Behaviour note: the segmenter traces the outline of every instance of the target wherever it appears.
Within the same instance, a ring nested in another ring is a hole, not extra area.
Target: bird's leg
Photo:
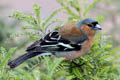
[[[80,80],[80,79],[76,77],[71,80]]]
[[[72,64],[72,60],[70,60],[69,70],[71,74],[72,72],[72,68],[73,68]]]
[[[82,66],[86,63],[78,64],[77,63],[73,61],[72,62],[74,65],[73,69],[74,68],[78,67],[82,73],[83,72],[84,72],[82,68]]]
[[[70,59],[70,64],[69,71],[72,72],[72,69],[77,67],[81,69],[81,71],[83,71],[81,67],[82,66],[86,63],[78,64],[75,62],[71,60]],[[75,66],[72,65],[73,63],[74,65]]]
[[[76,62],[72,61],[72,62],[75,66],[73,67],[80,67],[84,65],[86,63],[78,64]]]

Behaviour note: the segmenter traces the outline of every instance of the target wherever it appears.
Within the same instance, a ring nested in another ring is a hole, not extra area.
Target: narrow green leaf
[[[21,28],[26,29],[34,29],[34,27],[32,26],[28,26],[26,25]]]
[[[28,16],[25,14],[18,11],[14,11],[13,14],[14,15],[8,16],[14,18],[15,18],[21,21],[23,21],[29,24],[36,26],[36,20],[32,17],[34,16]]]
[[[5,68],[5,66],[7,63],[10,56],[16,49],[16,46],[15,48],[11,48],[7,53],[6,55],[5,53],[5,56],[2,61],[0,65],[0,71],[4,66]]]
[[[98,16],[96,19],[97,21],[102,22],[104,19],[104,17],[102,16]]]
[[[73,16],[76,18],[80,16],[78,15],[71,10],[68,6],[64,4],[65,3],[59,0],[57,0],[60,4],[65,10],[68,15]]]
[[[74,67],[73,72],[76,76],[76,77],[80,79],[82,76],[82,75],[79,68],[75,68]]]
[[[59,58],[55,60],[51,66],[51,68],[49,74],[51,76],[52,76],[56,69],[59,65],[64,59],[65,58]]]
[[[32,74],[24,70],[20,70],[20,71],[24,76],[26,80],[36,80],[30,75]]]
[[[58,9],[52,12],[48,18],[44,21],[43,26],[47,24],[48,24],[49,21],[57,14],[63,10],[63,8],[59,8],[61,9]]]
[[[110,51],[111,53],[112,54],[116,54],[114,53],[120,52],[120,48],[115,48],[117,49],[114,49]]]
[[[50,76],[42,72],[40,73],[41,79],[48,80],[53,80]]]
[[[47,28],[51,25],[56,22],[60,22],[59,23],[61,22],[62,24],[63,20],[59,19],[55,19],[51,20],[50,22],[47,22],[49,23],[45,25],[45,30],[47,30]]]
[[[84,15],[85,17],[88,12],[89,11],[101,0],[94,0],[94,2],[88,6],[89,7],[85,9],[83,13],[83,17]]]
[[[33,6],[35,14],[37,19],[37,22],[39,25],[41,20],[40,19],[40,6],[37,5],[39,4],[34,3]]]

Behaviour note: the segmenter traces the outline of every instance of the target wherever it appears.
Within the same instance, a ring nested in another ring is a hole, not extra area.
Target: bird
[[[101,26],[99,25],[98,21],[95,20],[90,18],[85,18],[87,19],[84,19],[76,23],[74,22],[69,23],[65,24],[62,26],[57,30],[52,31],[45,35],[46,36],[36,41],[31,45],[27,47],[26,52],[26,53],[19,57],[9,62],[8,61],[8,66],[12,69],[23,63],[25,61],[33,57],[38,56],[53,55],[59,58],[60,57],[64,57],[66,61],[67,60],[72,60],[78,58],[83,55],[87,53],[90,49],[94,41],[94,39],[95,35],[98,30],[102,30]]]

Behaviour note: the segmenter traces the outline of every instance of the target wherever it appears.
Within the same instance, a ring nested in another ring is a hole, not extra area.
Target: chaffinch
[[[94,38],[95,35],[97,30],[101,30],[102,29],[99,25],[97,21],[87,18],[89,19],[85,19],[77,23],[78,24],[72,23],[66,24],[61,27],[57,30],[49,33],[43,38],[42,38],[39,40],[35,42],[26,49],[27,53],[23,55],[8,63],[8,66],[9,64],[10,68],[14,68],[22,63],[26,60],[36,56],[38,55],[42,56],[47,55],[54,55],[58,57],[65,57],[66,60],[71,60],[79,57],[83,55],[88,52],[92,45]]]

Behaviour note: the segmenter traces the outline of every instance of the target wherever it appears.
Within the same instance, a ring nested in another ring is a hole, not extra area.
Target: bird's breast
[[[94,36],[90,37],[89,38],[89,39],[85,41],[83,45],[82,44],[82,48],[78,51],[76,51],[72,53],[67,56],[65,56],[66,61],[67,60],[69,60],[73,59],[78,58],[83,55],[87,53],[90,49],[93,43],[94,37]]]

